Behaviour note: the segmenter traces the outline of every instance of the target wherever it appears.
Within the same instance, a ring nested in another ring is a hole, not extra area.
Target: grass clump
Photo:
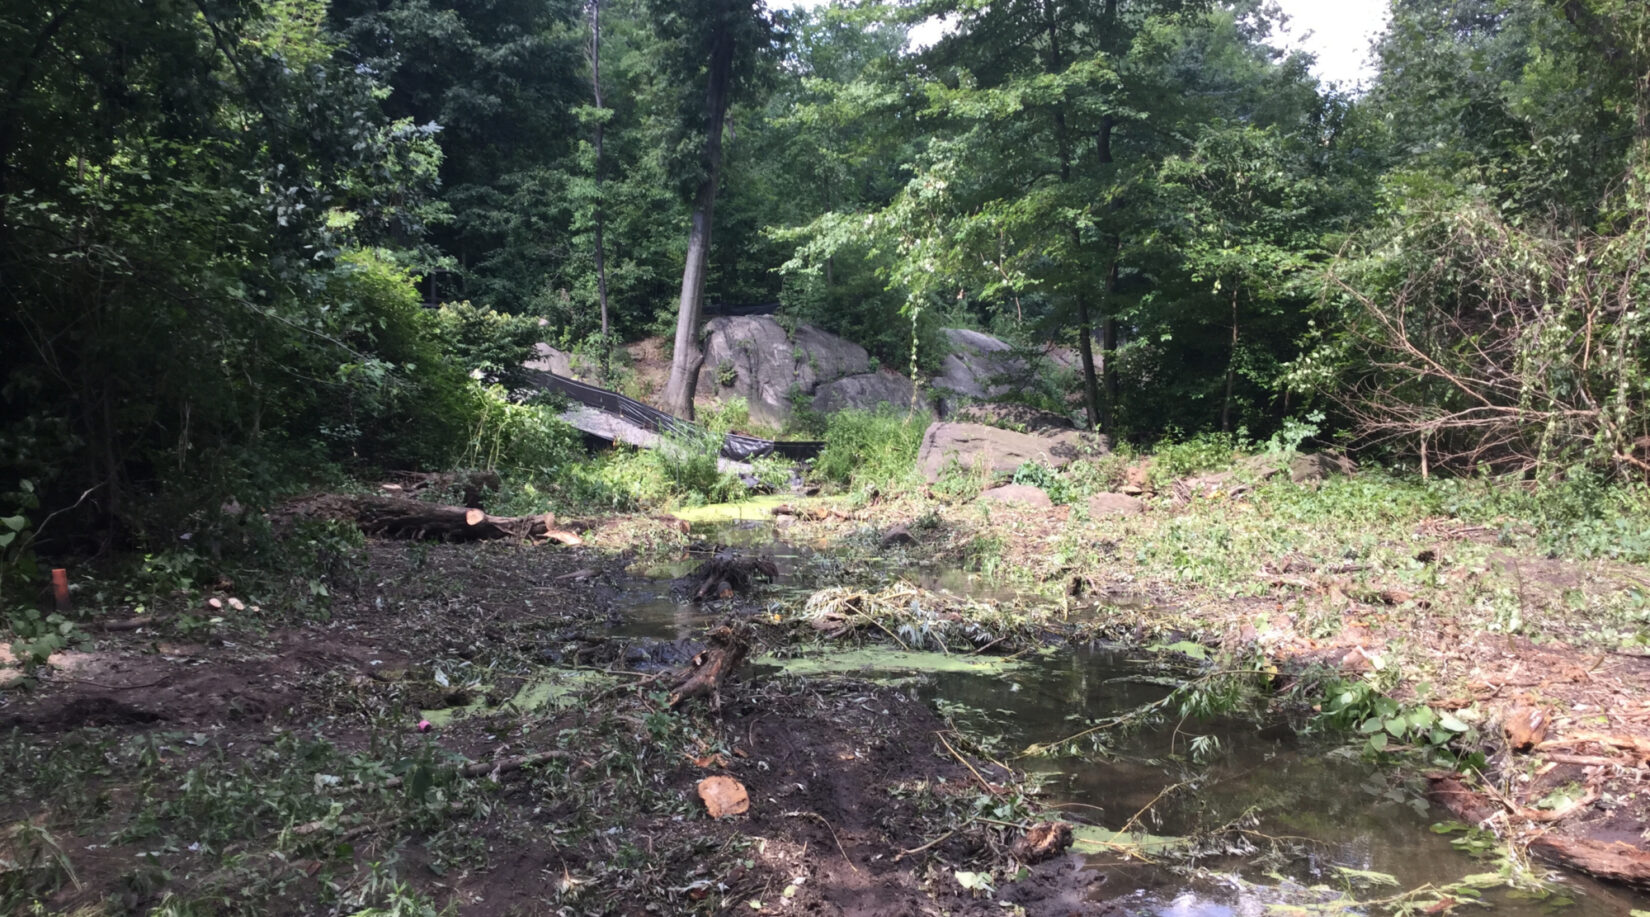
[[[871,487],[890,488],[909,483],[916,475],[915,460],[927,425],[906,414],[884,409],[875,412],[843,411],[831,416],[826,429],[827,446],[814,463],[814,473],[821,480],[862,489]]]

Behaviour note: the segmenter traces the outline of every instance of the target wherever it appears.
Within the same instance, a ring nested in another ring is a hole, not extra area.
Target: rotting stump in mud
[[[713,708],[720,708],[720,691],[728,679],[748,655],[750,647],[748,628],[731,625],[723,625],[707,635],[707,648],[695,656],[670,695],[669,706],[676,707],[686,700],[698,697],[709,697]]]
[[[692,600],[696,602],[708,600],[732,598],[737,593],[748,591],[758,578],[771,582],[778,576],[778,570],[773,561],[765,558],[749,557],[730,551],[718,551],[713,557],[701,564],[685,580],[686,586],[692,589]]]

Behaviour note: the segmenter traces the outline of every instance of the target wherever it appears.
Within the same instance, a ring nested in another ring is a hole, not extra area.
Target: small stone
[[[1113,515],[1131,516],[1143,514],[1146,510],[1146,504],[1136,497],[1118,493],[1104,493],[1090,497],[1088,503],[1090,515],[1094,517]]]
[[[222,600],[216,597],[212,597],[205,602],[209,607],[215,610],[220,610],[225,606]]]
[[[705,805],[708,813],[713,818],[722,818],[745,813],[749,808],[749,798],[746,788],[736,779],[725,776],[712,776],[700,781],[697,787],[698,794]]]
[[[1503,726],[1510,746],[1516,751],[1529,751],[1545,739],[1548,726],[1548,717],[1544,711],[1536,707],[1520,705],[1509,711],[1505,718]]]
[[[896,546],[909,546],[917,544],[917,540],[911,533],[906,525],[896,525],[885,532],[881,539],[881,546],[885,548]]]
[[[1054,504],[1051,498],[1040,488],[1028,485],[1010,484],[988,490],[981,494],[979,499],[987,501],[1022,504],[1039,508],[1052,508]]]
[[[245,604],[237,598],[232,598],[228,600],[228,606],[233,610],[238,612],[245,610]]]

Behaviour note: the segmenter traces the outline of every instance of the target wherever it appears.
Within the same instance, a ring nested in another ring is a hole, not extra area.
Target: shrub
[[[443,305],[433,313],[432,332],[446,353],[464,372],[478,372],[485,382],[502,384],[511,390],[525,386],[524,362],[531,358],[534,344],[542,337],[537,317],[500,313],[487,306],[476,306],[467,301]]]
[[[814,465],[814,474],[822,480],[859,487],[896,487],[910,482],[916,473],[915,460],[927,425],[919,419],[884,408],[876,412],[849,410],[830,415],[826,427],[826,446]]]
[[[577,430],[558,417],[553,408],[536,404],[510,403],[502,386],[492,386],[475,392],[479,408],[473,430],[461,462],[464,467],[504,470],[532,477],[551,480],[566,477],[575,465],[584,461],[582,439]]]
[[[1153,449],[1152,474],[1154,482],[1160,485],[1184,476],[1228,466],[1236,459],[1241,444],[1229,433],[1208,433],[1177,441],[1163,440]]]
[[[332,386],[309,394],[307,403],[294,398],[280,406],[291,412],[278,418],[286,431],[317,431],[333,457],[387,467],[426,468],[447,466],[456,457],[482,406],[472,381],[444,356],[431,313],[421,307],[411,276],[381,252],[366,250],[346,254],[324,291],[342,328],[337,332],[352,349],[351,358],[342,363],[323,363],[311,371],[330,373]],[[291,355],[296,366],[312,357],[301,349]]]

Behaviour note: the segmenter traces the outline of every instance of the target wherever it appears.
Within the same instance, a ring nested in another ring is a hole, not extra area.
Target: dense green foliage
[[[925,378],[944,357],[943,325],[988,327],[1022,346],[1064,345],[1078,367],[1023,380],[1019,397],[1141,441],[1179,430],[1263,438],[1306,411],[1325,411],[1321,439],[1340,432],[1403,461],[1553,474],[1582,464],[1604,478],[1650,472],[1645,280],[1647,12],[1628,0],[1398,0],[1367,92],[1320,86],[1303,55],[1274,51],[1278,11],[1254,0],[936,0],[779,9],[761,3],[534,0],[206,0],[141,6],[101,0],[68,6],[14,3],[0,17],[0,335],[7,349],[0,420],[0,510],[34,527],[61,509],[59,527],[138,541],[221,504],[360,470],[506,463],[543,477],[578,460],[572,435],[532,409],[505,406],[527,347],[544,339],[589,353],[671,327],[695,190],[705,184],[707,58],[726,35],[735,40],[706,301],[780,301],[785,321],[807,320],[865,343],[886,367]],[[936,15],[952,24],[932,47],[909,47],[910,27]],[[603,301],[614,337],[600,341]]]

